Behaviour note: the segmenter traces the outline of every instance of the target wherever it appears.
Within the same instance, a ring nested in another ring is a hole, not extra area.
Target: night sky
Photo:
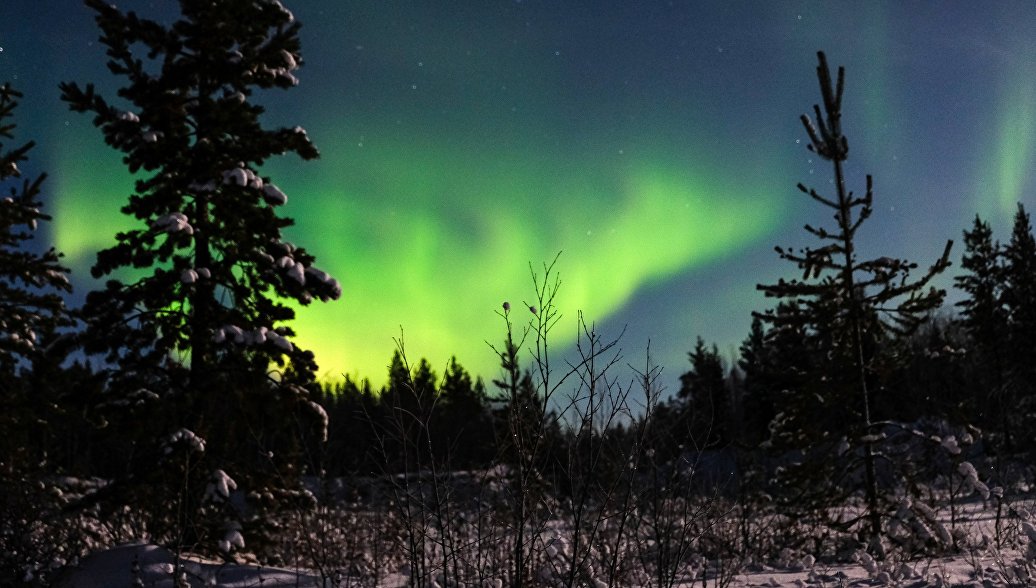
[[[752,311],[769,306],[754,285],[796,273],[772,248],[812,244],[801,225],[831,220],[794,186],[801,181],[822,190],[830,185],[830,167],[810,154],[798,118],[819,99],[815,75],[817,49],[847,69],[844,128],[850,143],[850,188],[863,191],[863,174],[875,175],[875,214],[859,233],[863,255],[906,257],[925,266],[936,260],[947,239],[958,240],[951,276],[959,267],[961,233],[979,212],[1006,241],[1016,201],[1036,208],[1036,2],[627,2],[485,1],[431,2],[283,0],[302,23],[303,64],[298,88],[261,94],[269,125],[304,126],[323,155],[316,163],[285,157],[262,170],[290,196],[282,212],[298,222],[288,235],[342,282],[342,300],[300,309],[296,323],[302,345],[315,351],[323,374],[368,377],[380,385],[401,327],[411,359],[426,356],[440,373],[452,354],[473,373],[496,376],[496,359],[486,342],[502,340],[501,302],[518,308],[533,297],[528,264],[540,268],[561,250],[559,306],[564,315],[554,334],[557,348],[573,343],[579,309],[608,337],[627,329],[621,344],[626,360],[641,366],[647,341],[670,382],[689,367],[685,357],[699,334],[729,355],[747,333]],[[0,78],[27,94],[17,115],[19,139],[38,141],[28,171],[48,171],[49,238],[66,253],[80,296],[95,285],[87,273],[97,250],[113,243],[116,230],[130,226],[118,211],[132,189],[132,179],[87,116],[72,113],[58,100],[59,81],[96,82],[111,97],[119,81],[109,74],[91,13],[75,0],[3,0],[0,9]],[[167,21],[175,15],[175,1],[119,1],[120,8]]]

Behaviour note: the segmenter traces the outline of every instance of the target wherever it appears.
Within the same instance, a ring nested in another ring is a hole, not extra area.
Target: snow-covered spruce
[[[270,204],[279,206],[287,203],[287,196],[275,184],[268,183],[263,186],[262,191],[265,200]]]
[[[281,243],[277,245],[283,250],[283,254],[276,258],[268,254],[263,255],[263,259],[268,259],[276,268],[283,271],[286,276],[302,286],[314,283],[320,287],[316,292],[317,298],[324,302],[339,299],[342,292],[341,284],[327,272],[312,266],[307,266],[293,257],[294,247],[291,243]]]
[[[312,400],[307,400],[306,404],[310,410],[315,414],[319,422],[320,440],[325,444],[328,440],[329,417],[323,406]]]
[[[255,189],[263,189],[265,184],[264,180],[253,171],[243,165],[232,169],[224,171],[222,175],[224,185],[230,185]]]
[[[947,435],[941,439],[940,444],[949,454],[955,456],[961,454],[961,449],[958,443],[957,438],[953,435]]]
[[[193,432],[185,428],[181,428],[168,437],[163,444],[163,452],[168,455],[172,453],[178,446],[186,447],[190,452],[205,453],[205,440],[198,436]]]
[[[243,342],[243,329],[235,325],[226,325],[216,330],[214,336],[214,342],[218,343],[222,343],[228,340],[238,343]]]
[[[71,324],[61,294],[72,290],[67,270],[59,264],[61,255],[53,249],[41,251],[35,246],[25,248],[24,243],[32,239],[40,221],[51,220],[41,209],[40,194],[45,176],[25,177],[18,164],[27,160],[33,143],[13,147],[6,142],[13,139],[16,125],[9,121],[22,94],[3,83],[0,87],[0,186],[9,194],[0,199],[0,306],[0,373],[12,373],[23,360],[37,353],[42,342],[42,348],[50,348],[58,328]]]
[[[217,187],[215,183],[211,181],[203,182],[196,182],[192,182],[188,185],[188,189],[192,192],[199,193],[210,193],[216,191]]]
[[[218,542],[218,548],[224,553],[229,554],[235,549],[240,550],[244,548],[245,544],[241,531],[242,528],[239,522],[231,521],[226,524],[224,537]]]
[[[280,333],[273,329],[263,326],[247,330],[235,325],[226,325],[216,329],[213,335],[213,342],[218,343],[231,342],[244,346],[255,346],[269,343],[282,352],[289,353],[293,351],[294,347],[290,341]]]
[[[284,6],[280,0],[270,0],[270,4],[277,8],[282,14],[286,19],[288,23],[294,23],[295,19],[294,14],[288,9]]]
[[[229,499],[231,492],[237,489],[237,483],[221,469],[217,469],[213,473],[205,491],[204,500],[212,502],[221,502]]]
[[[340,283],[328,273],[315,267],[310,266],[305,269],[305,274],[328,287],[330,294],[325,296],[320,296],[321,301],[335,300],[339,299],[342,293],[342,289]]]
[[[169,233],[184,232],[189,235],[193,234],[194,230],[189,221],[188,217],[183,212],[173,212],[162,216],[152,222],[150,226],[154,229],[164,231]]]
[[[894,515],[889,522],[887,531],[896,541],[912,550],[921,551],[929,547],[938,545],[942,548],[950,548],[953,544],[953,539],[949,531],[930,507],[921,501],[904,498],[899,504]]]
[[[297,282],[302,286],[305,286],[306,282],[305,275],[305,267],[302,263],[293,261],[287,268],[285,272],[287,276]]]
[[[298,63],[296,57],[291,53],[283,49],[280,54],[285,68],[289,71],[293,71],[298,69]]]
[[[124,397],[104,403],[100,406],[109,407],[138,407],[160,399],[159,395],[152,391],[146,388],[139,388]]]
[[[279,349],[286,353],[292,352],[294,348],[291,342],[287,338],[282,336],[275,331],[272,330],[267,332],[267,340]]]
[[[962,477],[961,490],[965,496],[974,493],[978,493],[984,500],[988,500],[990,496],[990,491],[987,485],[981,481],[975,468],[970,462],[964,461],[959,464],[957,468],[957,473]]]
[[[224,0],[220,2],[180,2],[182,15],[153,20],[142,14],[125,12],[103,0],[85,0],[96,17],[109,65],[120,85],[108,98],[96,88],[112,87],[108,83],[61,84],[62,97],[73,111],[91,114],[106,143],[118,150],[135,182],[135,192],[121,210],[138,224],[118,234],[114,246],[99,252],[91,273],[107,286],[88,298],[84,307],[92,353],[110,358],[110,388],[147,386],[162,393],[158,402],[148,408],[162,421],[185,427],[170,436],[165,428],[142,432],[141,441],[177,456],[205,450],[203,438],[220,445],[207,448],[212,456],[269,454],[269,460],[248,465],[257,471],[235,472],[252,480],[262,477],[272,488],[295,482],[281,475],[294,457],[286,437],[271,441],[213,433],[232,410],[272,416],[265,424],[277,430],[307,398],[264,393],[259,387],[297,385],[303,390],[314,390],[317,365],[312,355],[298,351],[287,329],[299,303],[338,298],[341,287],[323,271],[307,272],[318,261],[303,248],[281,242],[292,220],[279,214],[288,196],[260,172],[276,156],[295,155],[307,161],[320,155],[301,127],[267,127],[261,119],[263,90],[293,87],[302,58],[297,22],[282,4],[273,0]],[[183,491],[148,464],[134,464],[125,481],[167,498]],[[224,551],[244,546],[237,529],[225,530]],[[220,406],[210,398],[240,398],[235,407]],[[159,508],[143,515],[160,522],[169,515]],[[201,516],[208,505],[198,505],[199,511],[184,514],[185,519]],[[194,476],[198,498],[207,481]],[[291,263],[277,269],[273,263],[285,256]],[[163,410],[176,411],[175,418],[164,418]],[[142,366],[153,371],[136,377]]]

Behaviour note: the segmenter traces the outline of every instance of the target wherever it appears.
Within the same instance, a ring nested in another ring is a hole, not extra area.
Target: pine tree
[[[805,230],[825,244],[793,250],[776,247],[781,258],[795,263],[802,272],[802,278],[757,287],[768,296],[800,304],[803,312],[783,315],[770,311],[759,316],[775,327],[801,328],[818,340],[827,364],[818,376],[826,382],[828,396],[821,399],[828,406],[851,410],[852,418],[835,423],[838,427],[804,440],[803,451],[828,460],[840,454],[830,449],[842,434],[850,448],[861,447],[863,455],[864,481],[871,540],[876,540],[881,532],[880,506],[876,475],[871,391],[868,385],[877,357],[877,348],[885,334],[902,334],[916,328],[942,300],[945,293],[928,283],[949,265],[948,256],[952,242],[948,243],[943,255],[921,278],[911,282],[909,272],[918,266],[905,260],[884,257],[860,262],[856,254],[857,230],[873,211],[872,177],[867,176],[865,194],[859,198],[846,188],[843,164],[848,159],[848,141],[842,133],[841,114],[845,70],[839,67],[837,81],[833,83],[824,53],[819,52],[817,73],[824,106],[814,105],[815,119],[803,114],[801,119],[809,138],[808,148],[833,166],[835,196],[826,196],[799,183],[798,189],[820,204],[834,211],[835,229],[805,225]]]
[[[955,305],[960,309],[960,321],[967,333],[972,347],[969,359],[976,372],[975,399],[980,418],[987,421],[997,429],[1003,443],[1010,445],[1012,436],[1008,415],[1014,408],[1006,395],[1009,391],[1006,385],[1008,316],[1004,303],[1004,288],[1005,272],[1003,252],[999,242],[994,241],[991,226],[976,215],[971,231],[964,231],[965,252],[960,265],[965,273],[954,278],[955,285],[968,296]]]
[[[135,190],[121,211],[137,221],[137,227],[117,235],[115,245],[100,252],[91,271],[94,278],[109,278],[105,289],[88,294],[85,306],[87,351],[101,353],[112,367],[107,405],[159,404],[142,435],[183,441],[183,429],[207,439],[205,455],[225,468],[224,460],[236,461],[239,468],[289,480],[298,474],[292,459],[295,415],[308,410],[311,423],[323,414],[307,395],[316,390],[314,356],[292,341],[294,310],[287,304],[336,299],[341,294],[338,282],[313,265],[314,256],[284,238],[292,220],[278,215],[277,207],[286,203],[286,195],[260,171],[270,157],[291,152],[307,160],[319,155],[302,128],[265,129],[259,120],[264,109],[252,101],[257,90],[294,87],[300,60],[299,25],[278,0],[180,0],[181,17],[169,26],[118,9],[102,0],[85,0],[96,16],[110,71],[126,80],[115,103],[101,96],[91,84],[61,83],[62,97],[73,111],[91,113],[107,144],[122,152],[129,172],[137,175]],[[155,464],[137,463],[138,470]]]

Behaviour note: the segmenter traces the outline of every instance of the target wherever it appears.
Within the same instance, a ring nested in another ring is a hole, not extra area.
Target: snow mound
[[[55,585],[61,588],[104,588],[140,585],[159,588],[175,586],[173,575],[175,555],[167,549],[153,545],[130,544],[120,546],[87,556],[78,567],[66,570]],[[185,576],[191,588],[212,587],[239,588],[261,586],[265,588],[316,587],[321,585],[319,577],[308,572],[257,566],[219,563],[190,557],[180,561]]]

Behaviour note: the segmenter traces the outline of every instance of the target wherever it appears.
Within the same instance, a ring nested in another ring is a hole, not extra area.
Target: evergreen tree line
[[[329,476],[358,475],[376,475],[406,471],[406,464],[399,462],[405,453],[400,446],[405,440],[399,437],[397,424],[403,416],[424,426],[431,455],[450,455],[452,466],[458,468],[486,467],[495,458],[496,432],[493,406],[482,379],[473,378],[455,359],[451,359],[443,376],[439,378],[427,360],[421,360],[412,370],[398,350],[391,358],[388,383],[375,391],[367,379],[358,382],[347,377],[341,382],[325,384],[320,401],[329,416],[328,443],[313,447],[314,455],[321,456],[321,469]]]
[[[952,308],[932,308],[924,323],[904,334],[876,337],[867,343],[873,369],[867,374],[875,395],[872,405],[875,421],[916,421],[927,417],[968,424],[982,430],[988,451],[1029,455],[1036,447],[1036,439],[1029,433],[1036,422],[1032,405],[1036,397],[1036,380],[1033,376],[1036,324],[1034,320],[1036,247],[1029,215],[1019,202],[1009,242],[1005,245],[994,239],[990,224],[977,216],[971,229],[963,231],[965,250],[954,282],[963,297]],[[707,345],[700,337],[689,355],[691,368],[680,377],[681,386],[670,403],[691,425],[690,439],[702,446],[759,446],[772,438],[774,418],[807,394],[819,402],[828,402],[823,396],[836,387],[819,366],[832,363],[811,333],[768,326],[764,314],[757,314],[732,366],[719,352],[716,345]],[[779,304],[773,315],[794,317],[805,311],[799,304]],[[829,406],[827,419],[838,420],[838,406]]]

